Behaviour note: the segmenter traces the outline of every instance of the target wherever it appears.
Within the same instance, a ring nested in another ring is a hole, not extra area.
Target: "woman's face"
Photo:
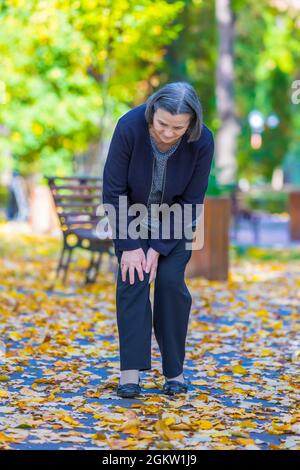
[[[185,133],[188,128],[190,123],[191,115],[187,113],[172,115],[167,111],[161,108],[160,108],[155,111],[153,118],[153,123],[152,128],[154,132],[158,139],[163,143],[171,143],[177,140]]]

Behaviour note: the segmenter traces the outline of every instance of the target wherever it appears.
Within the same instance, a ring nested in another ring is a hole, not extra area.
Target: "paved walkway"
[[[239,225],[236,237],[233,229],[231,232],[231,241],[233,245],[248,246],[254,245],[256,246],[272,248],[287,248],[300,247],[300,241],[293,241],[290,239],[289,226],[289,216],[272,215],[263,217],[258,225],[257,236],[255,236],[255,232],[252,225],[246,221],[242,221]]]
[[[7,449],[259,449],[300,449],[299,402],[300,394],[299,361],[300,263],[263,262],[248,259],[232,262],[229,283],[211,282],[198,278],[187,281],[193,300],[186,349],[185,374],[189,381],[189,394],[171,398],[162,394],[161,358],[154,335],[152,339],[152,371],[141,373],[143,394],[139,399],[125,400],[116,396],[115,389],[119,374],[118,341],[115,314],[115,285],[112,273],[103,273],[96,286],[80,287],[83,272],[73,270],[68,286],[50,288],[58,249],[57,241],[34,239],[29,236],[4,235],[0,233],[2,262],[0,266],[0,360],[0,448]],[[83,269],[83,262],[78,258],[78,267]]]

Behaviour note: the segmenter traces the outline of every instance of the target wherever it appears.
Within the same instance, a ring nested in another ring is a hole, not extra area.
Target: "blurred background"
[[[299,431],[300,291],[300,0],[0,0],[0,383],[1,449],[158,449],[259,450],[300,449]],[[164,401],[160,395],[163,379],[160,351],[153,337],[152,370],[142,373],[145,402],[118,401],[113,395],[119,374],[119,346],[116,316],[116,261],[110,240],[99,237],[96,211],[101,201],[101,178],[111,136],[118,118],[166,83],[185,80],[194,86],[202,102],[205,122],[215,135],[215,156],[204,207],[204,249],[194,250],[186,270],[187,285],[193,297],[184,371],[192,385],[188,400]]]
[[[0,0],[0,215],[3,227],[10,223],[32,233],[61,234],[46,176],[79,176],[101,177],[110,139],[117,119],[129,109],[145,101],[150,94],[167,82],[184,80],[195,86],[203,105],[205,123],[213,130],[216,141],[216,152],[206,200],[212,199],[213,211],[217,210],[218,200],[227,201],[218,214],[225,213],[225,219],[217,229],[212,226],[211,231],[218,230],[225,259],[225,279],[228,246],[298,246],[300,238],[300,6],[299,0],[214,0],[157,1],[141,0]]]

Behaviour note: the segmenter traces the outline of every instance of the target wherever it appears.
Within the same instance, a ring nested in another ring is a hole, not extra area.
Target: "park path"
[[[52,283],[59,242],[49,237],[38,237],[10,232],[3,225],[0,229],[0,317],[0,448],[9,449],[300,449],[300,415],[299,408],[300,386],[299,370],[300,360],[299,324],[300,302],[300,253],[298,248],[280,249],[252,248],[244,252],[245,258],[238,258],[233,247],[229,282],[210,282],[199,278],[187,281],[193,300],[186,350],[185,374],[189,381],[189,394],[170,398],[160,392],[163,382],[159,352],[153,335],[152,370],[141,374],[143,394],[140,398],[126,400],[115,396],[115,389],[119,374],[118,341],[115,317],[114,292],[115,286],[112,273],[102,273],[96,286],[81,287],[86,259],[79,257],[66,287]]]

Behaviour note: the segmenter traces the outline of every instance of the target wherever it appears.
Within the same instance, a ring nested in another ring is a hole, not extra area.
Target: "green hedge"
[[[0,207],[5,207],[7,202],[8,192],[6,187],[0,186]]]
[[[260,210],[265,211],[271,213],[277,213],[288,212],[288,194],[284,192],[277,192],[266,192],[258,194],[251,194],[245,195],[245,200],[248,207],[255,210]]]

